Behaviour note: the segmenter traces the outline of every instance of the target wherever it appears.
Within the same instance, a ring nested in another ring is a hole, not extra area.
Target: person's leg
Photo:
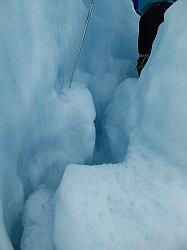
[[[140,18],[139,26],[139,30],[138,47],[140,57],[139,57],[137,65],[137,69],[139,76],[141,72],[148,59],[151,52],[153,42],[157,34],[158,28],[160,24],[164,21],[164,14],[167,9],[171,6],[171,2],[160,2],[162,3],[157,3],[152,5],[150,9]]]

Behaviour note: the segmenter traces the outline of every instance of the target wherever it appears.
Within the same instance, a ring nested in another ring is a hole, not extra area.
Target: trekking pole
[[[84,29],[83,31],[81,40],[80,45],[78,49],[76,58],[74,66],[72,72],[69,85],[69,90],[71,87],[74,76],[75,72],[77,68],[81,53],[84,43],[86,35],[90,21],[91,15],[94,7],[95,1],[96,0],[91,0],[90,6],[87,17]]]

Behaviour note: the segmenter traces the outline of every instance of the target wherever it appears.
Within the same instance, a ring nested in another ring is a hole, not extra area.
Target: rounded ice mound
[[[53,248],[53,240],[52,236],[53,228],[53,212],[51,198],[52,196],[50,192],[49,192],[44,188],[40,188],[40,189],[31,195],[27,201],[25,206],[24,213],[24,230],[22,238],[21,249],[24,250],[52,250]]]
[[[44,105],[43,112],[43,123],[42,132],[36,133],[31,145],[29,145],[26,157],[29,161],[27,164],[27,174],[30,180],[33,189],[36,190],[41,184],[45,184],[50,189],[56,190],[60,182],[66,165],[70,163],[75,162],[80,164],[85,163],[89,164],[91,161],[94,149],[95,141],[95,126],[94,128],[95,111],[91,95],[88,89],[76,86],[69,89],[65,89],[61,96],[54,92],[49,96]]]

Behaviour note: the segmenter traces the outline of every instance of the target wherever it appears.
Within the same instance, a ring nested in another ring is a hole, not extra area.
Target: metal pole
[[[71,87],[74,76],[75,72],[77,68],[80,56],[84,43],[85,39],[89,24],[92,12],[94,7],[95,1],[96,0],[91,0],[90,6],[86,21],[82,36],[79,48],[78,49],[76,58],[74,66],[72,72],[69,85],[69,90]]]

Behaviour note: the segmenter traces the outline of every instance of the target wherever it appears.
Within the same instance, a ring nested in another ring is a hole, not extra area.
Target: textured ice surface
[[[1,193],[0,198],[0,234],[5,235],[0,242],[0,249],[9,249],[10,245],[7,239],[9,237],[15,249],[19,249],[19,245],[22,231],[22,214],[25,201],[32,192],[38,189],[41,184],[45,184],[48,189],[55,190],[62,177],[65,165],[72,162],[89,163],[92,157],[95,139],[95,129],[93,124],[95,117],[95,112],[91,96],[86,87],[79,86],[74,88],[70,91],[60,88],[64,83],[62,78],[63,72],[68,67],[74,62],[72,57],[77,49],[72,46],[79,38],[80,33],[79,29],[84,16],[85,7],[80,0],[73,4],[68,1],[56,1],[40,0],[28,2],[20,0],[12,2],[12,1],[1,1],[0,16],[0,85],[1,89],[0,98],[0,186]],[[71,11],[75,12],[70,23],[65,25],[64,21],[69,20],[66,14]],[[71,50],[66,46],[71,46]]]
[[[140,126],[143,136],[147,140],[149,144],[156,148],[161,152],[165,154],[168,159],[175,164],[180,166],[186,169],[187,161],[187,107],[187,86],[186,82],[187,76],[187,32],[186,28],[187,18],[185,11],[187,7],[187,2],[185,1],[179,0],[171,7],[166,15],[165,22],[162,26],[154,45],[154,49],[149,62],[146,67],[140,79],[139,83],[142,87],[139,98],[143,99],[142,106],[142,114],[143,118]]]
[[[67,88],[89,5],[88,0],[35,0],[31,1],[19,0],[12,0],[1,1],[0,12],[0,166],[0,249],[6,250],[15,249],[25,249],[38,250],[38,243],[42,249],[53,249],[52,239],[53,221],[51,207],[51,196],[60,183],[66,165],[70,163],[87,164],[92,162],[95,138],[94,121],[95,117],[94,102],[97,115],[96,124],[97,140],[93,162],[97,163],[108,162],[122,162],[128,151],[128,158],[120,165],[84,167],[70,167],[67,171],[56,196],[55,225],[55,244],[60,250],[63,245],[65,250],[76,249],[81,245],[81,250],[117,248],[126,244],[132,249],[142,248],[185,249],[186,219],[184,212],[186,205],[186,188],[184,183],[185,173],[177,168],[186,166],[186,78],[186,4],[184,0],[179,0],[170,10],[167,16],[165,25],[161,28],[148,64],[139,80],[130,79],[123,82],[126,78],[135,76],[135,69],[138,17],[133,10],[131,1],[117,0],[104,0],[96,4],[84,48],[71,90]],[[105,209],[103,214],[100,205]],[[73,209],[79,207],[79,212]],[[115,244],[117,238],[119,245]]]
[[[185,13],[187,2],[180,0],[167,12],[165,22],[160,28],[150,59],[139,80],[128,79],[119,86],[105,112],[102,123],[103,136],[99,146],[104,146],[105,153],[96,155],[98,161],[104,159],[108,161],[123,161],[120,165],[81,166],[73,165],[68,167],[56,196],[55,223],[54,239],[57,249],[76,250],[82,249],[105,250],[122,249],[133,250],[137,249],[166,250],[172,250],[187,249],[186,237],[187,233],[187,198],[186,169],[187,157],[186,153],[187,141],[187,94],[186,75],[187,59],[187,34],[186,27],[187,19]],[[124,161],[124,157],[127,150],[127,155]]]
[[[23,217],[24,223],[23,222],[24,229],[24,233],[22,239],[21,249],[28,250],[35,250],[39,249],[44,250],[53,250],[53,211],[51,199],[52,198],[52,194],[48,192],[45,188],[40,188],[40,189],[32,194],[27,201],[25,205],[24,212],[24,219]]]
[[[95,4],[95,6],[84,46],[84,49],[81,57],[79,70],[82,74],[76,74],[75,79],[82,80],[82,82],[86,82],[92,94],[97,113],[97,123],[101,120],[108,103],[109,103],[114,92],[119,83],[128,77],[132,76],[136,76],[135,68],[135,64],[137,56],[137,51],[138,17],[133,10],[131,1],[117,0],[116,2],[103,0]],[[90,1],[84,0],[88,8]]]
[[[154,250],[158,249],[165,250],[171,250],[186,249],[187,219],[186,209],[187,205],[187,189],[186,178],[173,166],[168,165],[166,161],[153,153],[148,149],[141,146],[142,149],[138,148],[131,148],[126,160],[123,164],[113,165],[91,166],[80,166],[72,165],[68,167],[56,197],[55,224],[55,229],[54,233],[55,245],[58,250],[79,250],[83,249],[88,250],[119,250],[123,249],[132,250],[138,249],[143,250]]]
[[[187,103],[186,93],[187,89],[186,81],[187,77],[186,71],[187,61],[187,49],[186,44],[187,36],[185,22],[186,22],[185,15],[186,3],[178,0],[169,10],[166,14],[164,24],[160,27],[158,35],[154,44],[152,53],[150,59],[142,73],[141,77],[138,81],[130,79],[126,80],[119,86],[105,112],[99,125],[99,138],[97,148],[100,153],[95,155],[95,163],[108,162],[113,162],[122,161],[125,154],[125,149],[128,144],[130,127],[136,126],[140,130],[139,132],[150,145],[165,153],[170,160],[185,167],[187,162],[186,152],[187,148],[187,133],[186,129],[187,119],[186,107]],[[104,148],[103,153],[99,148]],[[108,150],[112,151],[107,155]],[[126,138],[124,141],[122,138]]]
[[[54,92],[50,99],[46,100],[46,108],[43,119],[46,120],[46,124],[42,128],[42,132],[37,133],[31,145],[29,145],[26,154],[26,158],[31,160],[30,161],[26,168],[26,171],[33,189],[37,189],[41,184],[45,184],[50,189],[55,190],[58,186],[66,165],[71,162],[84,162],[91,163],[95,140],[95,130],[94,126],[95,112],[91,96],[88,90],[83,88],[77,87],[79,88],[75,88],[64,90],[63,95],[60,96]]]
[[[140,99],[137,97],[141,87],[138,82],[136,78],[130,78],[121,83],[115,92],[110,102],[105,111],[101,121],[97,128],[98,135],[97,133],[98,138],[96,142],[96,147],[95,151],[94,160],[97,164],[100,163],[113,163],[122,162],[126,154],[129,143],[129,135],[131,131],[135,128],[140,120],[139,108],[140,106]]]

